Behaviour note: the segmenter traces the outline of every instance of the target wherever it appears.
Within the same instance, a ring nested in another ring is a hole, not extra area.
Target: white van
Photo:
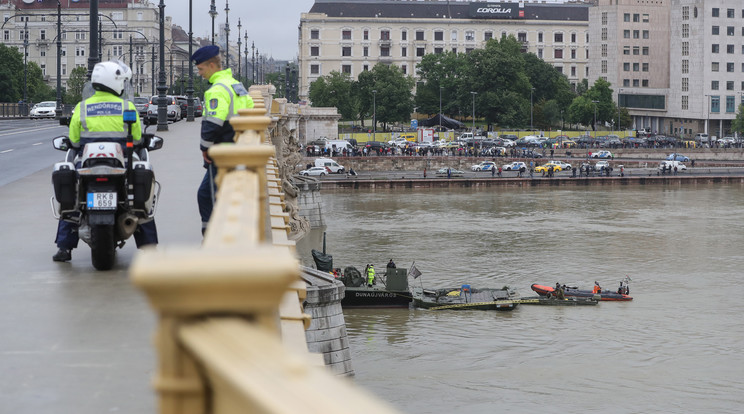
[[[315,160],[314,167],[325,167],[332,173],[336,173],[341,174],[345,172],[345,168],[337,163],[333,160],[329,158],[319,158]]]
[[[330,151],[335,151],[340,154],[345,148],[348,152],[352,150],[352,146],[348,141],[344,140],[327,140],[324,147]]]

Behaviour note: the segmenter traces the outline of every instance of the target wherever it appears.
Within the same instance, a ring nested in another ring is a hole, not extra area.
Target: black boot
[[[59,248],[57,252],[53,257],[53,261],[58,262],[66,262],[71,260],[71,249],[69,249]]]

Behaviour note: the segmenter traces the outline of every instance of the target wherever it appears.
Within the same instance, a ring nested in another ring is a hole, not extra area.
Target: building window
[[[639,80],[637,79],[633,79],[633,87],[639,87],[640,85]]]
[[[689,100],[688,96],[682,96],[682,102],[681,107],[682,105],[682,110],[688,110],[689,108]]]
[[[401,40],[403,41],[407,41],[407,31],[405,30],[404,29],[401,33]]]
[[[726,90],[733,91],[735,87],[734,86],[734,81],[727,81],[726,84]]]
[[[563,67],[561,66],[555,66],[556,71],[560,73],[563,73]]]
[[[369,55],[369,48],[366,46],[364,46],[363,49],[363,55],[364,57],[368,57]]]
[[[519,32],[517,35],[517,40],[522,43],[526,43],[527,41],[527,33],[525,32]]]
[[[719,35],[719,26],[712,26],[712,34],[715,35]]]
[[[603,41],[607,41],[608,37],[608,29],[605,27],[604,26],[601,30],[601,40]]]
[[[650,55],[649,54],[649,47],[643,47],[642,50],[642,54],[646,56]]]
[[[601,63],[601,73],[607,73],[607,62],[606,60],[602,60]]]
[[[349,74],[351,74],[351,65],[342,65],[342,73]]]
[[[727,35],[730,36],[734,36],[735,34],[735,27],[733,26],[727,26]]]
[[[61,75],[67,75],[67,65],[63,63],[61,66]]]
[[[418,47],[416,51],[416,55],[417,57],[421,57],[425,55],[425,47]]]
[[[46,30],[42,29],[41,31],[40,29],[40,40],[46,40]]]
[[[452,53],[457,54],[457,48],[455,47],[452,48]]]
[[[689,24],[685,23],[686,24],[682,24],[682,38],[689,38]]]
[[[493,37],[493,33],[489,31],[488,31],[484,33],[484,41],[487,41],[492,39]]]
[[[437,41],[443,41],[443,31],[435,31],[434,34],[434,40]],[[419,40],[424,40],[422,39],[416,39]]]
[[[649,63],[642,63],[642,71],[644,72],[648,72],[649,70]]]
[[[688,92],[689,90],[689,78],[682,78],[682,91],[684,92]]]
[[[712,53],[719,53],[719,45],[717,44],[712,44]]]
[[[10,30],[4,30],[3,38],[5,41],[9,41],[10,39]]]
[[[137,12],[137,19],[138,21],[142,21],[144,17],[144,16],[143,12]]]
[[[576,77],[576,68],[577,67],[573,66],[571,68],[571,77]]]
[[[403,65],[401,66],[402,72],[404,75],[407,74],[407,65]]]
[[[562,59],[563,57],[563,49],[562,49],[559,48],[554,50],[554,58],[557,59]]]
[[[538,43],[543,43],[543,32],[539,32],[538,35]]]
[[[711,67],[711,71],[716,72],[720,71],[719,70],[719,62],[712,62]]]
[[[587,59],[588,61],[589,57],[589,50],[587,47],[585,50],[585,59]]]
[[[537,54],[538,58],[543,59],[543,50],[544,49],[540,48],[536,51],[538,52]]]
[[[443,48],[441,47],[435,47],[434,49],[434,53],[437,54],[442,54],[443,52]]]
[[[62,47],[61,51],[61,55],[64,56],[66,56],[66,47]]]
[[[402,57],[406,57],[407,55],[407,47],[402,47],[401,50],[401,55]]]
[[[310,73],[314,75],[320,74],[319,73],[319,66],[318,64],[314,64],[310,66]]]
[[[563,41],[563,33],[555,33],[554,36],[554,42],[557,43],[562,43]]]
[[[80,57],[85,56],[85,48],[83,47],[76,47],[76,56]]]
[[[714,81],[716,80],[712,81],[711,82],[711,90],[718,90],[719,88],[719,81]]]
[[[630,46],[624,46],[623,51],[623,55],[630,55]],[[603,46],[605,46],[604,44]]]
[[[633,49],[633,55],[639,55],[640,51],[640,47],[638,46],[634,46]]]
[[[366,30],[366,28],[363,32],[363,40],[369,40],[369,30]]]
[[[416,31],[415,36],[416,36],[415,40],[420,41],[421,41],[425,40],[424,33],[424,31],[420,30],[418,31]]]
[[[313,56],[319,56],[319,47],[317,46],[312,46],[310,49],[310,55]]]
[[[712,11],[712,17],[719,17],[719,8],[713,8]]]
[[[644,87],[648,87],[649,85],[649,81],[647,79],[643,79],[642,82],[641,86]]]
[[[689,20],[689,6],[684,6],[682,9],[682,20]]]
[[[630,13],[624,13],[623,20],[625,22],[630,22]]]
[[[390,47],[386,46],[384,46],[380,48],[380,56],[383,57],[389,57],[390,55]]]
[[[602,44],[601,47],[601,57],[607,57],[608,53],[608,48],[607,44]]]
[[[735,52],[735,46],[733,44],[729,44],[728,46],[727,44],[727,53],[730,54],[734,54]]]
[[[726,96],[726,111],[727,113],[731,113],[735,112],[735,96]]]
[[[689,42],[682,42],[682,56],[689,56]]]
[[[727,9],[727,18],[735,18],[735,9]]]
[[[682,61],[682,73],[685,74],[689,73],[689,60],[685,60],[687,59],[683,60]]]
[[[624,79],[623,82],[623,86],[625,87],[629,87],[630,85],[630,79]]]
[[[112,12],[111,15],[113,20],[118,20],[116,21],[123,20],[123,12]]]
[[[468,41],[474,41],[475,39],[475,32],[473,31],[466,31],[465,34],[465,40]]]
[[[473,48],[469,48],[471,47],[465,49],[465,54],[469,54],[475,49]]]
[[[576,41],[576,33],[571,33],[571,43],[576,43],[577,39]]]
[[[602,12],[601,17],[601,24],[603,25],[607,25],[608,23],[608,13],[606,12]]]
[[[640,37],[640,30],[633,30],[633,39],[639,39]]]
[[[642,20],[644,23],[648,23],[649,21],[649,14],[643,14],[642,16]]]
[[[342,47],[342,56],[349,57],[347,56],[351,56],[351,47],[345,46],[346,47]]]
[[[623,36],[625,39],[629,39],[630,37],[630,30],[627,29],[623,31]]]
[[[649,39],[649,32],[648,30],[644,30],[643,29],[642,34],[643,39]]]
[[[735,66],[733,62],[728,62],[727,65],[727,72],[731,73],[735,71]]]
[[[633,63],[633,70],[634,72],[638,72],[640,68],[640,64],[636,62],[637,63]]]
[[[352,39],[352,35],[351,30],[346,29],[348,30],[342,30],[342,40],[350,40]]]
[[[363,71],[365,71],[365,72],[369,70],[369,66],[366,64],[364,65],[363,66]]]
[[[76,32],[75,35],[75,39],[78,40],[85,40],[86,38],[86,33],[84,32]]]
[[[452,30],[451,33],[451,41],[457,41],[458,37],[458,31],[456,30]]]
[[[380,35],[380,40],[390,40],[390,31],[388,30],[381,30]]]
[[[710,106],[711,108],[711,112],[719,113],[720,111],[720,96],[711,96],[711,102]]]

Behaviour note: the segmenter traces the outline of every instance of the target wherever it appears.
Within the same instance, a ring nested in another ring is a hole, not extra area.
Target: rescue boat
[[[626,294],[621,294],[607,290],[604,290],[596,294],[591,290],[583,290],[573,287],[564,287],[564,296],[569,297],[573,297],[596,298],[602,301],[630,301],[634,299]],[[545,296],[550,297],[554,296],[555,291],[554,287],[536,284],[532,284],[531,289],[541,296]]]

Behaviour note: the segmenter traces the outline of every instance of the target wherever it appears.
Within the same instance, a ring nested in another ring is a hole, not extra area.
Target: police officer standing
[[[235,132],[229,121],[232,117],[237,115],[239,109],[253,108],[254,104],[246,89],[242,83],[234,79],[230,68],[223,70],[218,46],[210,45],[199,49],[190,57],[195,63],[199,74],[212,85],[205,93],[206,113],[202,121],[200,148],[203,154],[204,166],[207,170],[199,188],[197,194],[199,209],[202,221],[202,235],[205,232],[212,212],[216,190],[215,178],[217,169],[208,155],[208,150],[213,144],[228,143],[233,143]]]
[[[96,63],[91,74],[91,83],[96,92],[92,96],[85,98],[76,106],[69,125],[69,137],[72,147],[80,151],[86,144],[101,141],[118,142],[125,148],[128,131],[128,127],[123,120],[123,111],[128,110],[136,110],[135,104],[123,97],[127,82],[133,77],[130,68],[122,62],[114,61]],[[59,262],[71,261],[71,250],[77,247],[79,239],[77,231],[79,225],[59,219],[56,241],[58,249],[52,260]],[[158,243],[157,231],[154,220],[138,226],[134,234],[137,247]],[[141,126],[139,117],[131,129],[135,146],[141,143]]]

